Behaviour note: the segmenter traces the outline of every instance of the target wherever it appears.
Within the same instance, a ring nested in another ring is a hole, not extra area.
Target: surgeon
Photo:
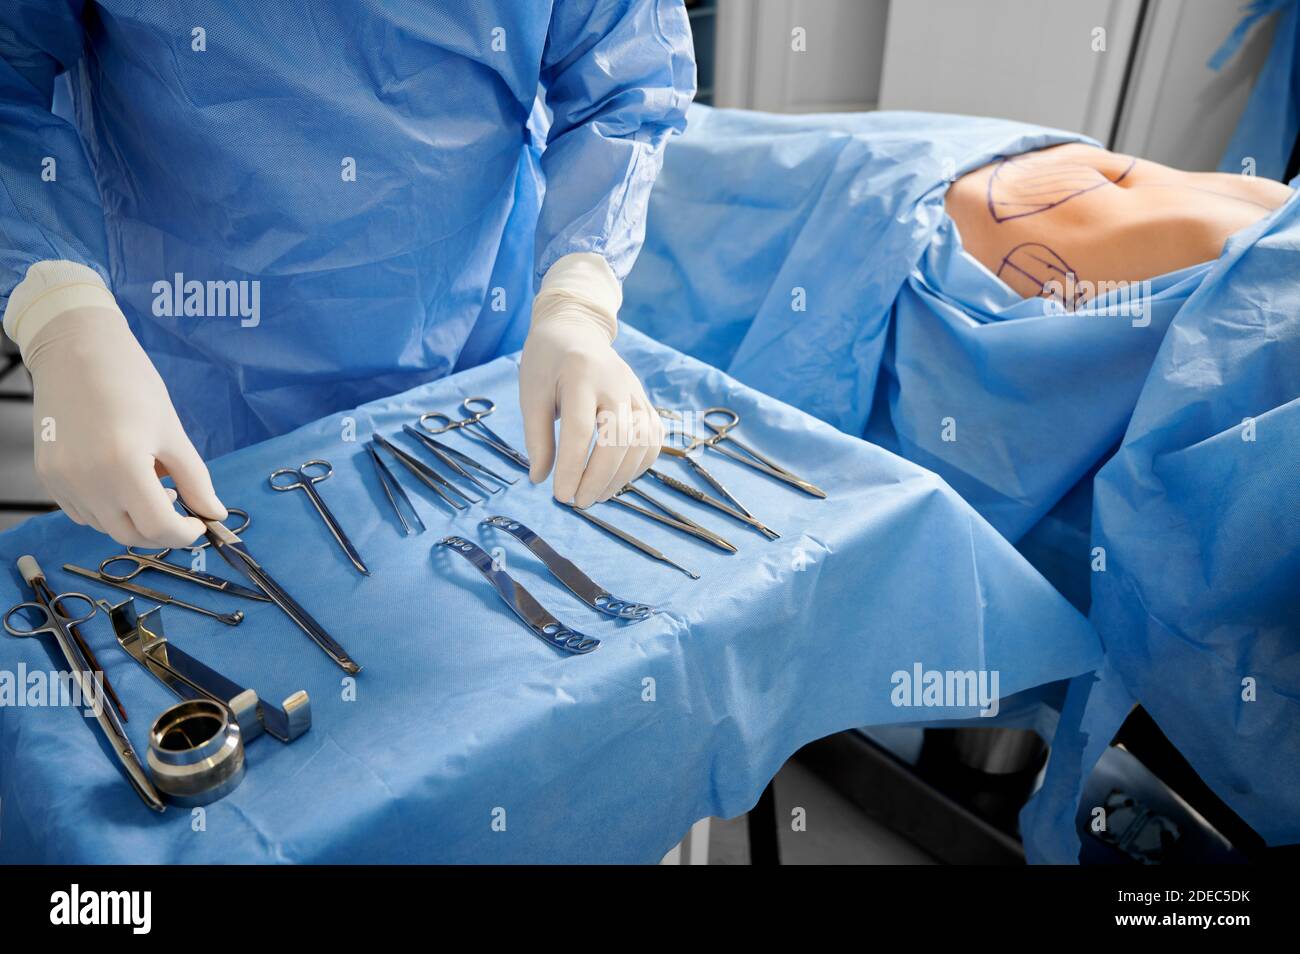
[[[5,331],[18,346],[34,381],[36,467],[48,491],[70,518],[135,546],[187,545],[203,531],[199,521],[178,514],[158,476],[170,475],[185,502],[208,517],[225,515],[201,456],[218,454],[515,350],[523,343],[518,392],[534,483],[554,471],[553,494],[584,506],[607,497],[654,462],[663,431],[638,379],[613,349],[622,283],[642,243],[647,201],[669,136],[682,130],[695,82],[689,27],[681,0],[554,0],[359,4],[340,0],[228,0],[218,6],[189,0],[8,0],[0,26],[0,293]]]

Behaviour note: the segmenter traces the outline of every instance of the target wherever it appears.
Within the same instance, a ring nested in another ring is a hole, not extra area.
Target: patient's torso
[[[1097,283],[1139,281],[1217,258],[1230,234],[1259,220],[1286,201],[1292,190],[1272,180],[1230,174],[1185,172],[1082,144],[1069,144],[996,161],[958,179],[949,190],[945,205],[961,234],[965,250],[1024,297],[1057,297],[1061,287],[1080,289],[1066,306],[1083,303]]]

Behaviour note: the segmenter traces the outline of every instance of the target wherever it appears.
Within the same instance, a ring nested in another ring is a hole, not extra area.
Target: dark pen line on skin
[[[989,178],[986,193],[986,203],[989,214],[996,224],[1038,214],[1059,206],[1072,199],[1107,185],[1115,185],[1122,181],[1135,166],[1138,159],[1132,158],[1123,172],[1114,180],[1107,178],[1098,170],[1093,170],[1103,175],[1103,181],[1089,187],[1072,192],[1054,202],[1044,204],[1040,207],[1012,215],[1000,216],[997,210],[998,205],[1013,204],[994,197],[994,187],[1004,167],[1015,161],[1016,157],[1003,156],[999,161]]]

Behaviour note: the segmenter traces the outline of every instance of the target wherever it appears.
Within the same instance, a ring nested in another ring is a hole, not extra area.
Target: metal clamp
[[[492,526],[509,533],[529,548],[561,583],[586,604],[597,611],[616,618],[631,621],[644,620],[653,614],[654,609],[649,605],[617,598],[589,578],[571,561],[557,552],[540,536],[522,523],[506,516],[493,515],[480,522],[480,526]]]
[[[490,555],[477,545],[459,536],[449,536],[439,541],[440,545],[448,547],[471,563],[492,585],[510,608],[535,636],[554,648],[573,654],[585,654],[599,647],[600,641],[567,627],[553,616],[525,589],[502,570],[496,568]]]
[[[309,696],[302,689],[287,697],[280,708],[260,700],[255,691],[240,686],[168,642],[164,636],[161,609],[157,607],[142,614],[138,614],[132,597],[115,606],[101,600],[98,605],[109,613],[118,642],[127,653],[183,701],[206,700],[222,705],[233,715],[245,743],[250,742],[265,731],[282,742],[291,742],[310,729],[312,719]]]

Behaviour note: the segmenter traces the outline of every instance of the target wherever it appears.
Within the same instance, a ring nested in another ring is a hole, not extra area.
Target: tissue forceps
[[[179,501],[186,512],[200,520],[205,526],[205,534],[219,556],[253,582],[310,638],[338,665],[351,675],[357,673],[362,669],[313,617],[282,589],[251,555],[238,535],[218,521],[207,518],[193,511],[183,501]]]
[[[450,470],[473,483],[480,490],[489,495],[503,490],[506,486],[515,484],[517,480],[503,477],[474,459],[435,439],[426,433],[404,424],[402,429],[422,444],[430,453]],[[491,487],[476,477],[467,468],[476,470],[500,484],[500,487]]]
[[[108,581],[114,583],[125,583],[132,580],[146,570],[150,569],[201,585],[230,595],[258,601],[270,602],[269,598],[261,593],[215,575],[170,563],[165,558],[174,548],[146,552],[129,546],[126,553],[105,559],[98,566],[99,573]],[[228,508],[228,514],[241,516],[243,522],[231,531],[240,534],[249,526],[251,519],[246,511],[236,508]],[[132,563],[133,567],[128,573],[117,573],[110,570],[111,565],[124,562]],[[206,540],[191,549],[198,550],[210,546]]]
[[[269,475],[268,482],[273,490],[284,492],[300,489],[304,491],[336,541],[357,570],[364,575],[371,575],[359,554],[315,488],[315,484],[329,478],[333,472],[332,465],[327,460],[315,459],[304,462],[296,468],[279,468]],[[288,474],[295,478],[292,483],[277,483],[277,478]],[[307,468],[324,468],[324,473],[309,473]]]
[[[827,494],[817,486],[793,473],[750,447],[729,433],[739,424],[740,416],[730,408],[710,407],[703,412],[702,419],[707,427],[714,432],[714,437],[706,439],[704,445],[734,460],[797,488],[815,497],[826,498]],[[740,453],[723,446],[723,442],[733,443]],[[711,418],[721,418],[719,422]]]
[[[468,397],[462,401],[461,408],[467,417],[457,420],[444,413],[434,411],[422,414],[419,419],[420,427],[431,434],[439,434],[458,429],[467,437],[481,443],[510,460],[525,470],[531,466],[527,457],[516,450],[486,425],[482,419],[495,411],[495,403],[486,397]],[[434,428],[426,421],[441,425]]]
[[[143,801],[154,811],[161,812],[166,808],[150,780],[113,707],[105,704],[96,687],[95,675],[77,648],[70,627],[90,620],[96,613],[95,603],[82,593],[65,593],[56,596],[49,604],[37,601],[22,602],[10,608],[3,618],[3,626],[9,634],[18,637],[53,637],[82,695],[83,703],[89,707],[132,786]],[[44,575],[33,557],[25,556],[19,559],[20,574],[29,582]],[[10,621],[20,611],[39,613],[43,616],[41,624],[22,629]],[[77,599],[89,603],[89,611],[79,616],[73,616],[64,611],[63,602]]]
[[[415,532],[397,503],[399,497],[410,511],[421,532],[426,530],[424,523],[403,487],[379,455],[373,444],[367,444],[366,448],[374,462],[381,486],[400,522],[404,532],[408,536]]]
[[[704,527],[632,484],[626,484],[611,497],[608,502],[617,504],[681,532],[694,536],[730,553],[737,553],[737,548],[720,535]],[[630,493],[638,496],[657,510],[651,510],[624,499],[621,495]]]
[[[662,452],[681,460],[691,468],[695,474],[714,489],[730,505],[730,509],[707,495],[700,494],[700,501],[714,507],[758,529],[771,539],[777,539],[780,535],[757,519],[747,507],[727,489],[725,485],[691,454],[696,448],[706,446],[709,441],[679,430],[668,430]],[[697,491],[687,485],[678,486],[656,472],[649,471],[654,478],[679,491],[693,497]],[[666,440],[679,437],[685,444],[681,447],[674,446]]]

